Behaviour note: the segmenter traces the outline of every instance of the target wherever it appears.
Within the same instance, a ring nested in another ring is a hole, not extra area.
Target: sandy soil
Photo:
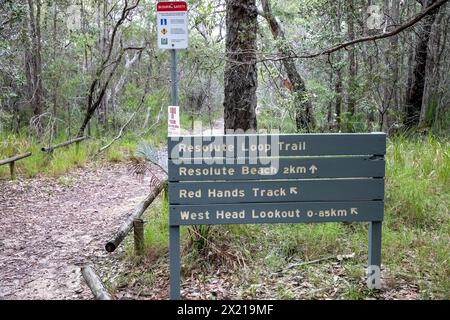
[[[75,170],[69,174],[58,178],[41,177],[29,180],[21,180],[13,182],[0,181],[0,299],[91,299],[92,295],[82,279],[80,267],[90,261],[102,263],[114,261],[116,256],[105,253],[104,244],[123,221],[125,216],[144,198],[149,189],[147,181],[139,181],[128,173],[125,164],[113,164],[109,163]]]

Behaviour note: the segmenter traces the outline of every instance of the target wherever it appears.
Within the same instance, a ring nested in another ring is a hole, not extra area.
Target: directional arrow
[[[357,215],[358,214],[357,210],[359,209],[357,208],[351,208],[351,214],[353,215]]]
[[[291,187],[290,190],[290,194],[297,194],[298,192],[297,191],[297,187]]]
[[[314,165],[312,165],[309,169],[313,175],[314,173],[315,175],[315,172],[319,169]]]

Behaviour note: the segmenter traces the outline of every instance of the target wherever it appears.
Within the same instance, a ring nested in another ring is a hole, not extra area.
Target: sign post
[[[172,104],[169,108],[169,119],[168,130],[169,136],[174,135],[179,135],[180,127],[178,100],[177,67],[177,50],[188,48],[188,4],[184,1],[166,1],[157,3],[158,46],[161,49],[170,50],[171,54],[171,88]],[[169,232],[170,248],[170,298],[173,300],[180,300],[180,235],[179,226],[170,226]]]
[[[384,189],[386,138],[384,133],[366,134],[303,134],[281,135],[236,135],[204,137],[200,139],[196,136],[170,137],[168,143],[169,165],[169,215],[170,237],[170,298],[180,300],[180,226],[203,225],[354,222],[369,222],[368,265],[367,285],[372,289],[380,287],[381,248],[382,222],[384,218]]]

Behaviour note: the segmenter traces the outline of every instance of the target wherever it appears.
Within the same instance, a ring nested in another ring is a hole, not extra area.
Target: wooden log
[[[138,256],[143,256],[144,254],[144,221],[141,219],[135,219],[133,222],[134,237],[134,241],[135,253]]]
[[[157,186],[153,188],[151,192],[146,198],[146,199],[139,204],[128,218],[122,225],[117,232],[113,237],[105,246],[106,251],[110,252],[114,252],[133,227],[133,223],[135,219],[139,219],[149,206],[153,202],[163,189],[165,185],[167,180],[162,180]]]
[[[112,300],[112,297],[106,289],[103,284],[99,276],[93,267],[89,265],[87,265],[82,268],[82,274],[88,286],[93,294],[95,299],[98,300]]]
[[[27,152],[27,153],[20,155],[19,155],[9,158],[2,160],[0,160],[0,166],[14,162],[31,156],[32,154],[31,152]]]
[[[49,153],[53,152],[55,149],[71,145],[71,144],[78,143],[87,139],[89,137],[79,137],[62,143],[53,145],[48,147],[43,147],[42,146],[41,151]]]

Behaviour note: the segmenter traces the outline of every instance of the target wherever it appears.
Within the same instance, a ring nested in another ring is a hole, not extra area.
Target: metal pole
[[[172,106],[177,106],[178,104],[178,94],[177,73],[177,51],[174,49],[171,50],[171,76],[172,96]]]
[[[181,267],[180,254],[180,230],[179,226],[169,226],[169,253],[170,277],[170,300],[180,300],[180,271]],[[178,106],[178,98],[177,75],[177,53],[175,49],[171,49],[171,76],[172,98],[172,106]]]
[[[380,288],[380,284],[381,262],[381,257],[382,235],[382,221],[374,221],[370,222],[369,229],[369,241],[368,278],[368,284],[371,289],[377,288],[378,289]]]
[[[169,250],[170,282],[170,300],[181,300],[180,293],[180,280],[181,282],[180,275],[181,264],[180,257],[180,233],[179,226],[169,226]]]

